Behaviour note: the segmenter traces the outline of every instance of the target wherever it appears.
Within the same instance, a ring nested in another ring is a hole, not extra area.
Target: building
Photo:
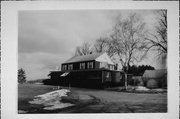
[[[146,86],[149,88],[166,88],[167,86],[167,70],[165,69],[161,69],[157,70],[146,70],[143,75],[143,79],[145,83],[145,87]]]
[[[48,84],[57,85],[70,86],[83,87],[96,88],[100,88],[117,85],[123,85],[124,83],[123,73],[119,71],[117,71],[117,65],[114,64],[108,55],[104,52],[105,53],[97,53],[81,56],[75,56],[73,57],[61,64],[61,71],[51,71],[50,75],[49,73],[50,79],[51,80],[47,80],[43,83]]]
[[[61,71],[66,71],[77,70],[81,70],[96,69],[100,69],[102,68],[111,70],[115,70],[116,68],[115,64],[114,64],[106,53],[94,53],[96,54],[92,54],[81,56],[75,56],[71,58],[65,62],[61,65]]]

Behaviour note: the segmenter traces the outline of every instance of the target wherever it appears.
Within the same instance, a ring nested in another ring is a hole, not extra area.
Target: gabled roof
[[[166,74],[167,76],[167,70],[165,69],[161,69],[157,70],[146,70],[143,75],[144,78],[161,78],[165,76]]]
[[[72,63],[76,62],[89,61],[94,60],[106,52],[102,52],[104,53],[95,53],[87,55],[79,56],[75,56],[64,62],[65,63]]]

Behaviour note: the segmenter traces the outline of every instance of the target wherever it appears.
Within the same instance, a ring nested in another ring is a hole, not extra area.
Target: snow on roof
[[[94,60],[103,54],[104,54],[104,52],[102,53],[95,53],[87,55],[79,56],[75,56],[64,62],[65,63],[71,63],[78,62],[87,61]]]

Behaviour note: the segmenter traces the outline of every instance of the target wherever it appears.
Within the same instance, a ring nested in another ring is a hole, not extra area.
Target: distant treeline
[[[145,70],[155,70],[155,68],[149,65],[143,65],[135,66],[137,65],[132,65],[131,67],[130,65],[128,72],[129,74],[133,74],[135,76],[142,76],[144,74]]]

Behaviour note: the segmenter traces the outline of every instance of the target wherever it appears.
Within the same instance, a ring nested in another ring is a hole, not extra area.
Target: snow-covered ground
[[[71,91],[66,89],[60,89],[62,90],[58,90],[47,93],[41,95],[35,96],[34,100],[33,101],[29,101],[30,104],[41,104],[45,106],[44,109],[47,110],[51,110],[63,108],[71,106],[73,106],[73,104],[69,103],[62,103],[61,101],[61,97],[63,96],[67,96],[67,93]]]

